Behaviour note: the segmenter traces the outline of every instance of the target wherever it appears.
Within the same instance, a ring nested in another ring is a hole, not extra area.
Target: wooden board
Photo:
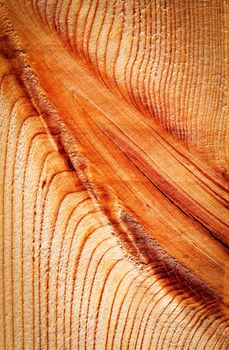
[[[75,1],[9,1],[0,4],[0,59],[1,93],[0,116],[1,212],[0,349],[225,349],[229,348],[228,327],[228,178],[227,43],[227,3],[222,1]]]

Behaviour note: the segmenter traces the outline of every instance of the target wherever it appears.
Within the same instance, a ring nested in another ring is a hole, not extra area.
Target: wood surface
[[[223,0],[150,0],[115,1],[111,0],[60,1],[48,0],[0,0],[0,7],[0,227],[1,231],[0,254],[0,349],[95,349],[99,350],[108,349],[206,349],[225,350],[229,349],[228,320],[229,291],[228,286],[228,107],[227,103],[228,73],[228,2]]]

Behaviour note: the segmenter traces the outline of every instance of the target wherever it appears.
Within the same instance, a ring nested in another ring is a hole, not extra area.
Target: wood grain
[[[87,1],[83,2],[57,1],[9,1],[0,4],[0,91],[1,95],[0,120],[1,129],[0,148],[1,214],[0,349],[228,349],[228,256],[226,248],[228,241],[228,199],[226,133],[226,2],[220,1],[193,2],[159,1]]]
[[[64,43],[68,45],[72,52],[86,62],[108,87],[123,97],[143,113],[153,117],[182,142],[194,148],[207,159],[211,159],[223,171],[227,171],[228,154],[225,156],[227,117],[227,85],[226,81],[227,73],[227,66],[225,62],[227,55],[225,43],[227,20],[226,14],[227,2],[219,0],[197,1],[156,0],[120,1],[80,1],[76,2],[66,1],[59,2],[47,0],[33,3],[33,10],[43,23],[60,36]]]

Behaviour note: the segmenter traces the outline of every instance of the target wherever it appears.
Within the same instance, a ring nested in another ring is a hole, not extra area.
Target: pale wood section
[[[113,349],[205,349],[226,350],[229,346],[228,323],[228,255],[225,247],[228,242],[228,184],[226,180],[225,124],[225,46],[225,3],[218,1],[207,2],[175,1],[128,2],[98,1],[71,2],[67,1],[8,1],[6,6],[0,3],[0,126],[1,130],[0,145],[0,227],[1,231],[0,270],[0,349]],[[152,39],[156,36],[161,45],[155,46]],[[175,48],[172,36],[178,34]],[[160,81],[153,79],[156,71]],[[164,128],[155,122],[160,121]]]

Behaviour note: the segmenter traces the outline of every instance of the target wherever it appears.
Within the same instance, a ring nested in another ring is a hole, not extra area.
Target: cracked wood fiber
[[[0,0],[0,214],[0,349],[51,349],[92,349],[103,350],[187,349],[225,350],[229,348],[228,322],[228,127],[227,83],[228,67],[228,2],[223,0],[133,0],[127,1],[115,0],[38,0]]]

